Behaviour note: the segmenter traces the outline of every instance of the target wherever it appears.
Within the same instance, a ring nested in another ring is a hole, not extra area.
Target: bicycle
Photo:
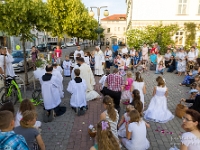
[[[32,99],[29,100],[36,106],[41,105],[43,106],[43,100],[42,96],[41,89],[37,89],[33,91],[32,95]]]
[[[18,85],[15,80],[15,78],[19,77],[17,76],[13,77],[9,76],[5,77],[2,75],[0,75],[0,78],[4,80],[5,80],[6,85],[0,89],[1,100],[0,104],[1,102],[1,106],[2,105],[7,102],[13,101],[14,105],[16,104],[19,99],[20,104],[21,103],[23,99],[22,96],[20,89]]]

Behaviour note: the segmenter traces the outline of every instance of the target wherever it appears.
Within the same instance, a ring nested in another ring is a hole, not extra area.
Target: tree
[[[26,57],[25,42],[28,41],[32,41],[32,40],[34,36],[35,35],[31,34],[31,29],[35,28],[39,31],[44,31],[44,29],[48,32],[51,28],[51,21],[52,19],[50,14],[47,8],[47,5],[40,0],[5,0],[5,3],[0,6],[1,7],[0,12],[0,21],[1,19],[0,26],[0,30],[6,32],[8,35],[13,36],[19,36],[22,43],[23,50],[24,56],[24,60],[25,80],[25,84],[28,84],[28,79],[27,66]]]
[[[72,37],[75,37],[85,39],[90,39],[95,37],[94,30],[95,29],[94,27],[98,25],[95,20],[90,17],[88,13],[88,11],[84,5],[81,1],[82,0],[49,0],[48,3],[48,7],[52,14],[55,19],[54,27],[55,27],[53,31],[52,30],[52,35],[56,36],[63,37],[63,34],[66,34]]]
[[[184,29],[186,37],[185,44],[185,48],[187,49],[192,46],[195,42],[196,31],[197,29],[196,30],[197,25],[195,23],[191,22],[187,23],[184,23]]]
[[[129,30],[126,35],[127,35],[127,42],[129,46],[134,46],[135,48],[139,48],[144,43],[148,43],[150,44],[156,42],[160,45],[161,49],[161,53],[165,51],[165,49],[169,44],[173,44],[174,42],[171,37],[176,33],[179,29],[178,25],[174,24],[169,25],[165,26],[161,24],[157,26],[146,26],[143,30],[135,29]]]

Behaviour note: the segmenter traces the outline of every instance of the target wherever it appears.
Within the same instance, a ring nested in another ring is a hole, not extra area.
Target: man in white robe
[[[60,109],[61,107],[59,106],[61,102],[61,97],[63,97],[63,93],[60,86],[62,84],[61,82],[56,76],[52,75],[53,68],[54,67],[49,65],[47,66],[46,67],[46,71],[45,75],[44,75],[39,79],[40,81],[42,93],[44,105],[44,107],[47,112],[44,113],[44,120],[45,122],[52,121],[53,119],[54,111],[57,117],[58,116],[64,114],[66,110],[66,107],[62,107],[62,109]]]
[[[97,45],[95,48],[95,54],[94,52],[95,58],[95,73],[94,74],[98,76],[100,76],[104,74],[103,68],[104,62],[105,64],[105,59],[104,54]]]
[[[75,77],[74,73],[73,73],[75,69],[78,69],[79,67],[80,71],[80,77],[86,81],[87,88],[86,97],[87,101],[98,98],[99,97],[101,96],[95,91],[94,90],[94,85],[96,84],[95,81],[94,76],[91,69],[89,65],[88,65],[84,62],[84,58],[80,57],[82,58],[78,58],[77,61],[78,63],[74,68],[72,72],[72,75],[71,76],[73,80]]]
[[[53,64],[52,67],[53,65],[53,69],[52,74],[58,78],[56,79],[59,79],[61,83],[61,85],[60,85],[63,92],[63,77],[61,73],[57,68],[57,64]]]

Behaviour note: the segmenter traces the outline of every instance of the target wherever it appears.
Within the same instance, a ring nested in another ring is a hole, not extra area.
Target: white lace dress
[[[149,103],[148,109],[143,113],[145,113],[144,117],[147,121],[148,120],[161,123],[165,123],[174,118],[174,115],[168,110],[167,105],[167,100],[165,94],[167,90],[167,89],[166,85],[165,87],[158,87],[157,85],[156,89],[156,93],[151,100],[150,105]]]

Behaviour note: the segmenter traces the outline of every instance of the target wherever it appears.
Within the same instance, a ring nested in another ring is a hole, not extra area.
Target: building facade
[[[104,37],[103,42],[108,44],[109,43],[111,45],[115,43],[116,42],[120,45],[126,43],[125,33],[126,31],[126,14],[116,14],[109,16],[105,18],[101,19],[101,24],[102,28],[106,29],[104,31]]]
[[[185,40],[185,34],[183,29],[184,25],[184,23],[192,22],[196,24],[200,24],[200,0],[126,0],[127,8],[127,23],[126,21],[127,30],[135,28],[141,29],[148,25],[158,25],[162,22],[163,25],[178,24],[180,28],[180,32],[179,30],[172,38],[174,39],[176,45],[183,46],[184,46]],[[196,42],[197,42],[200,36],[200,32],[197,32],[196,37]]]

